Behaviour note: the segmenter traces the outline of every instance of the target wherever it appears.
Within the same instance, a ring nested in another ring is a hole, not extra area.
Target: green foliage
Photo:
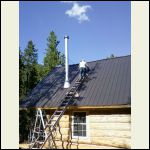
[[[29,110],[20,110],[19,113],[19,142],[23,142],[28,140],[28,137],[30,129],[34,127],[35,115],[35,110],[27,109]]]
[[[44,67],[45,75],[49,73],[52,69],[56,67],[57,65],[65,63],[64,62],[64,55],[59,52],[57,48],[57,47],[59,43],[59,41],[58,41],[56,36],[54,32],[52,31],[47,39],[48,44],[47,42],[46,56],[44,58]]]
[[[35,46],[32,41],[29,41],[27,46],[25,50],[24,51],[24,64],[25,66],[24,73],[26,77],[25,85],[26,89],[26,93],[30,92],[35,86],[38,82],[38,74],[37,67],[36,67],[38,63],[37,62],[37,49],[35,49]]]
[[[39,79],[38,78],[38,72],[36,66],[33,65],[32,69],[31,69],[29,74],[29,78],[28,83],[29,81],[28,86],[29,90],[32,90],[37,84]]]
[[[65,56],[66,55],[62,54],[60,56],[60,63],[63,67],[65,64]]]
[[[19,48],[19,99],[25,98],[24,97],[26,93],[26,89],[25,84],[26,80],[25,71],[24,58],[23,54]]]
[[[31,67],[33,65],[37,64],[37,55],[38,57],[37,53],[37,49],[35,49],[35,46],[32,41],[29,41],[27,46],[24,51],[24,53],[25,65],[28,65],[26,66]]]
[[[27,46],[23,52],[19,49],[19,99],[20,101],[25,98],[30,91],[36,86],[38,82],[42,80],[50,71],[58,65],[64,65],[65,61],[65,56],[58,51],[57,47],[59,43],[56,36],[54,32],[52,31],[47,39],[47,44],[46,55],[44,59],[44,65],[38,64],[37,60],[38,56],[37,49],[35,49],[35,46],[32,41],[29,41],[27,45]],[[20,111],[19,118],[20,142],[26,141],[28,139],[28,135],[31,127],[33,127],[33,126],[35,115],[33,110],[23,110],[25,111]]]
[[[38,64],[37,59],[38,58],[37,49],[35,49],[35,46],[32,41],[29,41],[26,48],[25,49],[23,53],[19,48],[19,99],[22,100],[37,84],[40,81],[54,68],[58,65],[61,64],[63,65],[65,62],[65,58],[64,54],[61,54],[57,49],[59,42],[54,32],[52,31],[47,39],[47,44],[46,55],[44,59],[44,65]]]
[[[19,48],[19,98],[20,102],[23,98],[24,99],[28,92],[29,92],[34,88],[37,83],[39,79],[38,78],[37,63],[37,50],[36,50],[32,41],[29,41],[27,46],[25,50],[24,49],[24,54]],[[19,116],[19,132],[20,138],[19,136],[20,142],[27,141],[30,127],[32,126],[33,118],[36,115],[33,115],[33,111],[30,110],[26,111],[20,111]]]
[[[117,57],[113,54],[112,54],[108,57],[106,58],[108,59],[114,58]]]
[[[36,66],[38,75],[38,79],[40,82],[43,78],[45,74],[44,71],[44,65],[38,64]]]

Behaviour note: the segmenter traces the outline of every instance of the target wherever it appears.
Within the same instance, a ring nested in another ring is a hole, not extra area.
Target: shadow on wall
[[[78,141],[79,139],[76,139],[77,140],[76,143],[74,143],[72,142],[72,133],[74,132],[72,131],[72,117],[71,117],[71,114],[69,115],[69,130],[68,130],[68,134],[69,135],[67,140],[67,144],[66,147],[67,149],[71,149],[72,148],[72,146],[75,146],[73,147],[74,149],[79,149],[79,142]],[[75,147],[76,146],[76,147]]]
[[[62,126],[61,128],[60,123],[58,124],[57,129],[59,133],[60,137],[58,135],[59,139],[58,141],[57,136],[57,134],[55,137],[57,148],[66,149],[71,149],[71,148],[75,149],[79,149],[79,141],[78,143],[79,139],[75,139],[78,141],[74,142],[72,140],[72,126],[71,121],[72,123],[72,118],[70,114],[69,117],[69,123],[68,121],[69,125],[69,131],[67,127],[68,132],[66,136],[68,137],[64,137],[63,132],[62,134],[61,130]],[[57,141],[61,142],[61,144],[57,144]],[[65,129],[64,127],[63,129]]]

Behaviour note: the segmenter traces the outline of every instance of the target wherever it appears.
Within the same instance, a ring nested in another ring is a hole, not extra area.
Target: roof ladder
[[[61,103],[50,118],[48,122],[45,125],[43,119],[43,114],[41,109],[39,109],[37,111],[37,115],[40,116],[44,130],[41,130],[45,135],[44,141],[40,141],[40,135],[39,135],[35,137],[36,125],[35,126],[33,137],[33,141],[31,143],[30,149],[43,149],[45,144],[49,139],[49,148],[53,149],[57,149],[57,147],[54,139],[56,128],[57,124],[58,126],[59,121],[65,112],[68,106],[70,105],[74,97],[75,99],[75,95],[78,90],[78,89],[80,86],[84,81],[84,80],[87,76],[86,77],[79,79],[76,80],[73,86],[70,90],[70,91],[66,93],[65,97],[61,102]],[[36,119],[35,124],[37,124],[37,116]]]

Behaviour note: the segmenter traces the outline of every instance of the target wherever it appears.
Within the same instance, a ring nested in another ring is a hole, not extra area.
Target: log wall
[[[117,109],[117,115],[114,111],[114,114],[104,114],[98,111],[88,109],[90,110],[85,110],[86,113],[87,111],[88,117],[87,123],[88,127],[88,137],[84,139],[78,139],[72,138],[71,124],[72,122],[72,115],[74,110],[67,111],[60,120],[59,125],[56,130],[55,135],[55,139],[57,147],[58,148],[70,149],[71,148],[76,148],[83,149],[81,148],[88,149],[105,149],[126,148],[130,149],[131,147],[131,117],[130,113],[121,113],[119,114]]]

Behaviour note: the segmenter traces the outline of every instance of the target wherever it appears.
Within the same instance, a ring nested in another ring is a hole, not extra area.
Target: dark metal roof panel
[[[79,96],[80,96],[76,104],[76,105],[81,106],[86,106],[109,105],[115,105],[130,104],[131,102],[131,57],[129,56],[123,56],[125,57],[120,57],[111,59],[107,59],[90,62],[88,62],[90,69],[88,81],[84,82],[81,88],[80,87]],[[30,95],[22,102],[21,101],[20,107],[55,107],[59,106],[60,102],[65,96],[66,92],[70,90],[73,85],[75,81],[79,76],[78,64],[74,65],[70,65],[69,68],[69,77],[71,85],[70,89],[65,89],[63,88],[65,76],[64,67],[55,68],[52,72],[47,75],[32,91]]]

